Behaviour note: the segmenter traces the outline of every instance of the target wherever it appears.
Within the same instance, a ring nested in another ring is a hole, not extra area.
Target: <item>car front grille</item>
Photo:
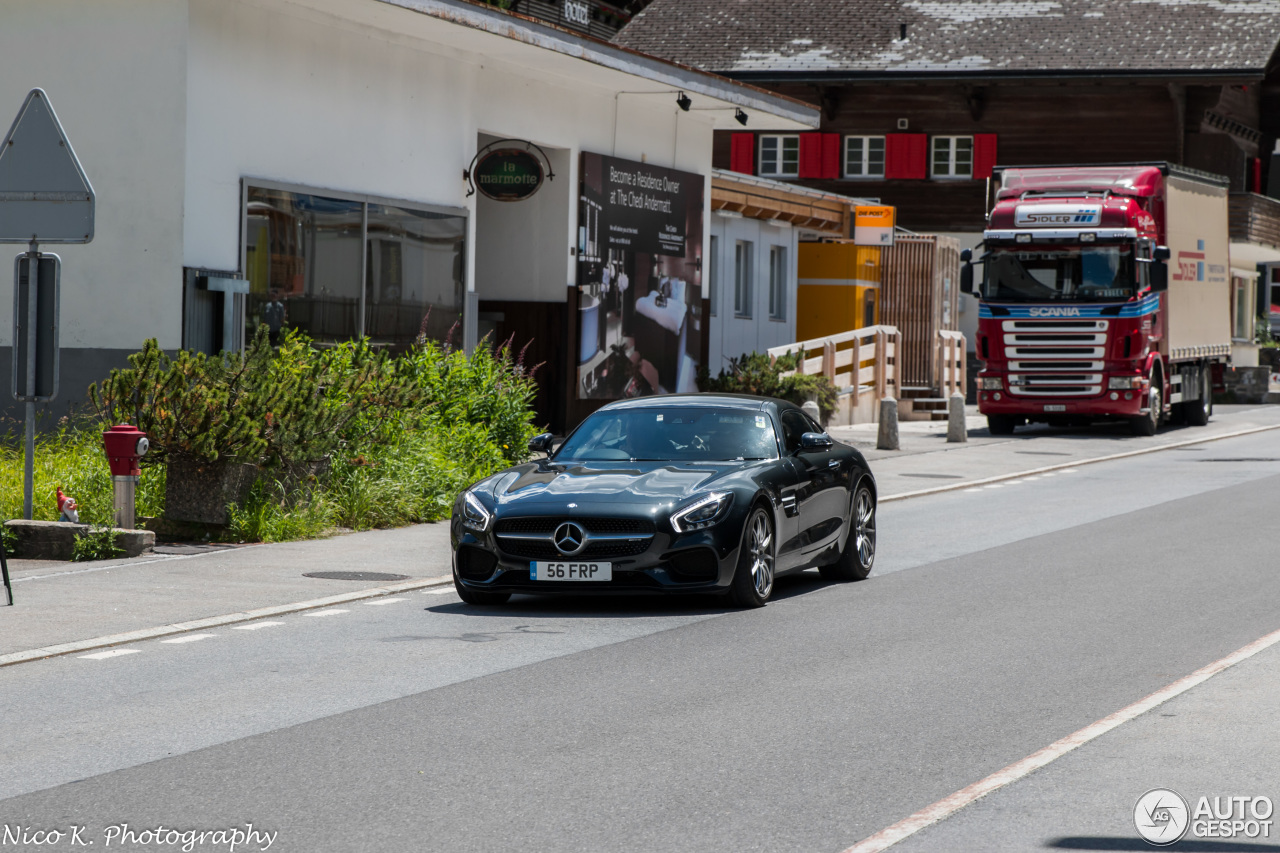
[[[543,560],[562,559],[566,556],[557,549],[552,539],[555,530],[564,522],[571,521],[582,527],[589,540],[583,551],[571,557],[576,560],[601,560],[636,556],[645,552],[649,547],[655,532],[653,521],[645,519],[623,519],[615,518],[544,516],[499,519],[495,526],[495,535],[500,549],[508,556],[520,559]]]
[[[510,534],[530,534],[543,533],[550,535],[563,522],[572,521],[580,525],[588,534],[621,534],[652,535],[655,530],[653,522],[646,519],[632,519],[579,517],[569,518],[561,516],[539,516],[537,517],[520,517],[499,519],[495,526],[495,534],[499,536]]]

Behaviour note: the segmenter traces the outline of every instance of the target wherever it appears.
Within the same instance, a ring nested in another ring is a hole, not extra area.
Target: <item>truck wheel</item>
[[[987,415],[988,428],[991,435],[997,435],[1004,436],[1013,434],[1018,420],[1014,416],[1006,415]]]
[[[1183,406],[1186,422],[1193,426],[1206,426],[1212,414],[1212,392],[1208,366],[1206,365],[1199,371],[1200,379],[1200,399],[1186,402]]]
[[[1130,424],[1133,434],[1139,436],[1154,436],[1159,425],[1163,400],[1160,386],[1156,385],[1150,392],[1150,410],[1147,415],[1143,415],[1130,419]]]

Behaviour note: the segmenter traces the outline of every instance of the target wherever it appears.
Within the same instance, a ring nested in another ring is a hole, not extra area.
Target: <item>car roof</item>
[[[684,393],[680,394],[653,395],[616,401],[602,408],[611,410],[658,407],[685,406],[717,406],[751,410],[760,410],[771,404],[781,408],[795,406],[788,401],[752,395],[721,393]]]

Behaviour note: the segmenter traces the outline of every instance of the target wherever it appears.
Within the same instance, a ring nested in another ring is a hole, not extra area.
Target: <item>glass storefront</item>
[[[461,316],[465,288],[464,263],[465,216],[370,201],[337,198],[301,191],[249,185],[246,189],[245,224],[245,270],[251,286],[246,305],[246,340],[251,340],[260,326],[266,325],[274,342],[289,328],[301,329],[318,342],[335,342],[365,335],[375,344],[398,348],[409,346],[424,328],[429,337],[442,341]],[[457,331],[454,342],[461,344],[461,331]]]

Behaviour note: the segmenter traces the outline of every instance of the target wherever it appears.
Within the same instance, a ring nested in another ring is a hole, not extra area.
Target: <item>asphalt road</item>
[[[275,833],[275,851],[609,851],[837,851],[1280,627],[1274,564],[1280,446],[1266,433],[1080,468],[1050,476],[887,504],[881,509],[878,572],[865,583],[829,586],[813,575],[780,584],[778,599],[763,611],[724,612],[712,601],[514,599],[506,608],[467,608],[451,594],[414,594],[123,647],[109,656],[65,657],[0,669],[0,825],[49,830],[80,826],[99,849],[177,850],[177,846],[106,843],[106,827],[212,830],[246,825]],[[1032,849],[1044,845],[1046,818],[1017,835],[1004,832],[1017,806],[991,813],[985,800],[952,819],[912,839],[913,849]],[[0,829],[0,849],[78,849],[65,838],[58,846],[6,845]],[[1088,788],[1088,765],[1062,783]],[[1165,760],[1196,762],[1193,745]],[[1007,801],[1044,774],[1001,792]]]

